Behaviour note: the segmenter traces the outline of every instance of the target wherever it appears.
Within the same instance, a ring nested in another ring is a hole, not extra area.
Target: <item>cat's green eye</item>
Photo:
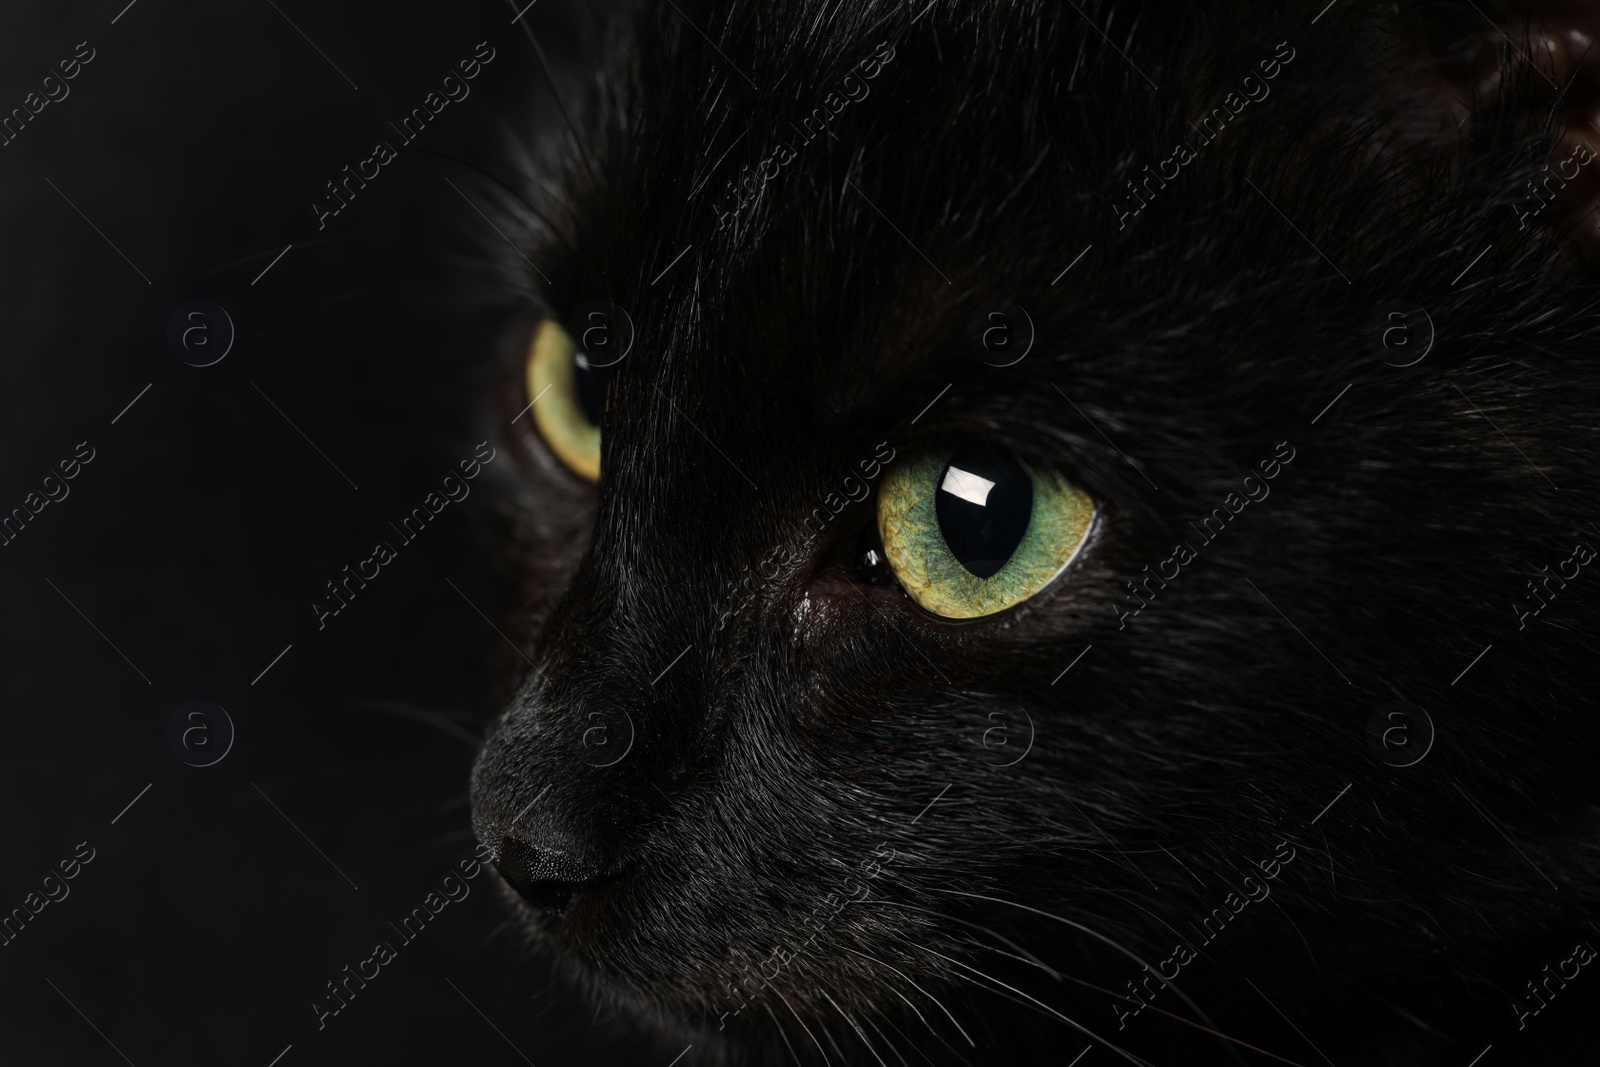
[[[1085,491],[1048,472],[1032,470],[1007,453],[984,449],[944,449],[915,455],[889,469],[880,488],[877,518],[879,532],[896,579],[918,605],[941,618],[968,619],[995,614],[1021,603],[1045,588],[1068,566],[1087,539],[1096,512],[1093,500]]]
[[[525,370],[527,397],[531,405],[535,425],[541,437],[563,464],[588,481],[598,482],[600,470],[599,398],[594,376],[583,353],[578,351],[566,330],[557,321],[545,319],[537,327],[530,347]]]

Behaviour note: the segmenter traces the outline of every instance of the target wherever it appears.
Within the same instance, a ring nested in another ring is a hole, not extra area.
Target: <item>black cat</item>
[[[1596,832],[1596,397],[1592,147],[1599,144],[1593,4],[1480,11],[1473,3],[974,3],[682,1],[640,8],[590,92],[568,87],[560,133],[528,151],[530,178],[504,201],[473,284],[506,324],[488,425],[505,453],[492,533],[505,709],[475,765],[473,820],[520,926],[592,995],[704,1063],[1431,1063],[1592,1062],[1585,1012],[1600,1000],[1600,849]]]

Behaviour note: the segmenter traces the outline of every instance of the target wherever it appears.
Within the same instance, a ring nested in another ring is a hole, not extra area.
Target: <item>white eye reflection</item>
[[[941,485],[941,489],[961,499],[979,506],[986,506],[988,496],[997,484],[970,472],[951,466],[947,472]]]

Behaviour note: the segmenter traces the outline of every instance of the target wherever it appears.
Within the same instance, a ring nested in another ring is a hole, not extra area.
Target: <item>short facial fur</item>
[[[1175,4],[684,2],[641,7],[592,92],[568,96],[568,128],[528,155],[532,177],[497,221],[526,257],[489,242],[475,282],[506,326],[491,420],[510,452],[492,525],[505,705],[473,774],[475,829],[505,863],[530,843],[557,852],[582,891],[545,909],[505,893],[521,927],[599,1001],[727,1063],[1063,1062],[1102,1041],[1156,1062],[1267,1062],[1199,1025],[1303,1064],[1315,1057],[1284,1016],[1338,1063],[1452,1063],[1521,1032],[1507,1002],[1588,929],[1600,895],[1594,812],[1596,583],[1543,584],[1536,618],[1528,583],[1594,543],[1599,321],[1590,276],[1554,217],[1528,228],[1515,208],[1549,148],[1528,72],[1460,112],[1438,88],[1426,32],[1443,5],[1241,3],[1222,11]],[[1101,503],[1093,540],[1054,586],[1008,613],[962,626],[930,619],[892,586],[860,581],[847,552],[872,505],[843,503],[868,460],[957,439],[997,445],[1071,477]],[[597,490],[568,474],[514,416],[528,401],[514,385],[532,326],[593,299],[622,305],[636,330],[629,357],[603,372],[602,475]],[[1438,734],[1424,761],[1401,769],[1376,759],[1366,731],[1376,709],[1398,699],[1426,708]],[[1038,339],[1020,363],[991,367],[967,343],[969,319],[995,300],[1025,307]],[[1373,316],[1399,299],[1426,309],[1437,335],[1426,358],[1407,368],[1385,363]],[[1172,180],[1145,175],[1232,93],[1249,100]],[[1170,988],[1146,979],[1181,944],[1194,953]],[[1529,1036],[1560,1063],[1560,1020]],[[628,754],[596,766],[595,726]],[[803,121],[822,106],[827,130],[809,139]],[[1194,557],[1167,579],[1180,541]]]

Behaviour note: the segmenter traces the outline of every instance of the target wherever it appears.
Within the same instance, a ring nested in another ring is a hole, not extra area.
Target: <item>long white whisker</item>
[[[880,1028],[874,1023],[870,1015],[863,1014],[863,1022],[872,1029],[883,1040],[891,1053],[895,1055],[903,1067],[909,1067],[908,1063],[889,1040],[882,1032]]]
[[[1151,967],[1135,953],[1108,937],[1078,922],[1017,902],[968,892],[928,887],[929,891],[961,896],[1011,906],[1070,926],[1113,948],[1146,969],[1159,975],[1159,971]],[[1216,1029],[1216,1024],[1197,1004],[1174,983],[1163,978],[1163,985],[1172,989],[1177,997],[1211,1028]]]
[[[863,1043],[882,1067],[889,1067],[878,1054],[875,1049],[867,1039],[865,1034],[855,1022],[832,998],[824,989],[817,989],[821,994],[839,1013],[858,1035]]]
[[[780,990],[774,988],[774,992],[781,998],[803,1029],[812,1040],[822,1055],[825,1064],[831,1067],[831,1062],[821,1044],[800,1016]],[[831,1037],[829,1043],[833,1043]]]
[[[763,1002],[763,1007],[773,1019],[774,1023],[791,1055],[798,1067],[803,1064],[787,1035],[786,1031],[769,1004]]]
[[[971,1047],[976,1048],[976,1044],[973,1040],[960,1025],[948,1008],[936,997],[924,990],[906,975],[891,965],[868,956],[866,958],[888,969],[900,977],[920,993],[931,1001],[943,1011],[958,1031]],[[865,956],[861,952],[855,954]],[[846,951],[855,951],[846,948]]]
[[[1035,965],[1059,981],[1062,977],[1058,972],[1017,944],[993,929],[972,921],[963,919],[930,909],[907,903],[879,898],[860,902],[867,903],[885,904],[917,910],[944,920],[968,926],[990,935],[1024,955]]]
[[[1129,1062],[1146,1067],[1152,1067],[1147,1062],[1120,1048],[1083,1025],[1024,992],[1013,987],[977,969],[931,949],[926,949],[931,953],[1002,987],[1036,1005],[1090,1039],[1106,1048]]]
[[[888,989],[905,1002],[930,1031],[937,1036],[937,1033],[932,1026],[912,1002],[901,993],[893,986],[889,984]],[[859,952],[845,947],[845,951],[848,951],[863,958],[876,965],[890,969],[887,965],[865,953]],[[900,976],[904,979],[904,974]]]
[[[1244,1061],[1238,1054],[1238,1048],[1244,1048],[1293,1067],[1303,1067],[1293,1061],[1229,1036],[1214,1027],[1208,1027],[1157,1007],[1145,1004],[1151,1011],[1184,1025],[1195,1028],[1206,1034],[1223,1040],[1234,1054],[1234,1058],[1243,1067]],[[1113,993],[1091,983],[1069,976],[1067,980],[1083,987],[1121,1000],[1129,1004],[1141,1003],[1135,999]],[[1024,958],[998,948],[973,941],[973,945],[1020,963],[1031,963]]]
[[[911,1049],[932,1067],[936,1067],[933,1062],[911,1037],[907,1035],[891,1020],[886,1017],[883,1020],[884,1024],[895,1030],[896,1034],[902,1038]],[[941,1039],[947,1048],[951,1048],[952,1052],[954,1051],[952,1046],[950,1046]],[[962,1059],[963,1064],[968,1062]],[[967,1067],[972,1067],[969,1063]]]

